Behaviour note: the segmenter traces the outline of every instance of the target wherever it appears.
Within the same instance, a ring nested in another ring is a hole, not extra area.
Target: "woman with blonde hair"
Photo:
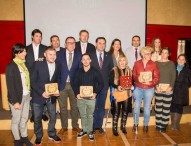
[[[135,62],[133,70],[133,80],[134,78],[136,88],[135,89],[133,93],[134,101],[134,126],[132,131],[136,133],[137,133],[138,129],[139,119],[140,111],[140,107],[143,99],[144,101],[144,125],[143,130],[144,132],[148,132],[148,125],[150,118],[150,106],[152,98],[154,94],[154,86],[158,83],[159,79],[159,70],[157,64],[151,60],[151,58],[152,48],[147,46],[142,48],[141,48],[140,52],[142,57],[143,58]]]
[[[126,134],[127,133],[126,128],[126,123],[128,114],[129,106],[128,98],[123,101],[117,102],[117,101],[114,97],[111,104],[112,104],[112,107],[113,122],[112,126],[113,134],[116,136],[120,135],[118,133],[117,127],[118,125],[118,119],[121,111],[122,111],[121,122],[121,128],[122,132]],[[118,65],[112,69],[112,70],[109,77],[110,77],[109,80],[110,84],[114,89],[118,91],[122,91],[125,90],[125,89],[121,87],[120,78],[122,76],[130,76],[128,77],[132,78],[132,73],[130,68],[128,67],[127,62],[128,62],[126,56],[124,55],[120,55],[118,59]],[[132,91],[128,90],[128,94],[130,94],[130,92]]]

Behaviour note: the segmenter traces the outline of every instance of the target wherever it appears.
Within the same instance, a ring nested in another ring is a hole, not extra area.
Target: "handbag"
[[[128,95],[128,91],[126,90],[121,91],[115,90],[113,92],[113,96],[116,100],[116,102],[121,102],[126,100],[126,98],[127,100],[129,96]]]

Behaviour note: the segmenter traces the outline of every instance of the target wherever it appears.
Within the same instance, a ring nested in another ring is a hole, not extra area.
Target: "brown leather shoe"
[[[81,130],[78,126],[78,128],[72,128],[72,131],[75,131],[79,133],[81,132]]]
[[[64,133],[65,132],[69,129],[66,128],[61,128],[61,129],[58,133],[58,134],[63,135]]]

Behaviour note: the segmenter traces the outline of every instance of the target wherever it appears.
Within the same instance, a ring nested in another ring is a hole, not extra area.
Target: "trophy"
[[[45,90],[46,94],[50,95],[57,94],[59,93],[58,86],[58,84],[56,83],[48,83],[50,84],[45,84]]]
[[[166,92],[167,88],[171,85],[169,84],[167,84],[159,83],[159,87],[162,92]]]
[[[86,99],[93,97],[93,86],[80,86],[80,96],[83,98],[88,98]]]
[[[140,82],[143,82],[141,83],[152,81],[152,72],[140,72]]]

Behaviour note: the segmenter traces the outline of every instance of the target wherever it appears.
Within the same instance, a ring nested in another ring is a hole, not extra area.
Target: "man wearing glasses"
[[[59,87],[60,95],[58,98],[58,100],[60,108],[60,113],[61,123],[62,129],[57,133],[62,135],[67,131],[68,127],[68,118],[67,103],[67,99],[69,98],[71,110],[70,111],[72,121],[72,125],[73,131],[79,132],[82,130],[79,128],[78,121],[78,115],[77,100],[74,93],[74,76],[80,67],[82,67],[81,60],[81,54],[80,52],[75,50],[75,38],[73,37],[67,37],[65,41],[65,49],[62,50],[57,53],[57,61],[60,62],[61,66],[61,74],[59,80]]]

